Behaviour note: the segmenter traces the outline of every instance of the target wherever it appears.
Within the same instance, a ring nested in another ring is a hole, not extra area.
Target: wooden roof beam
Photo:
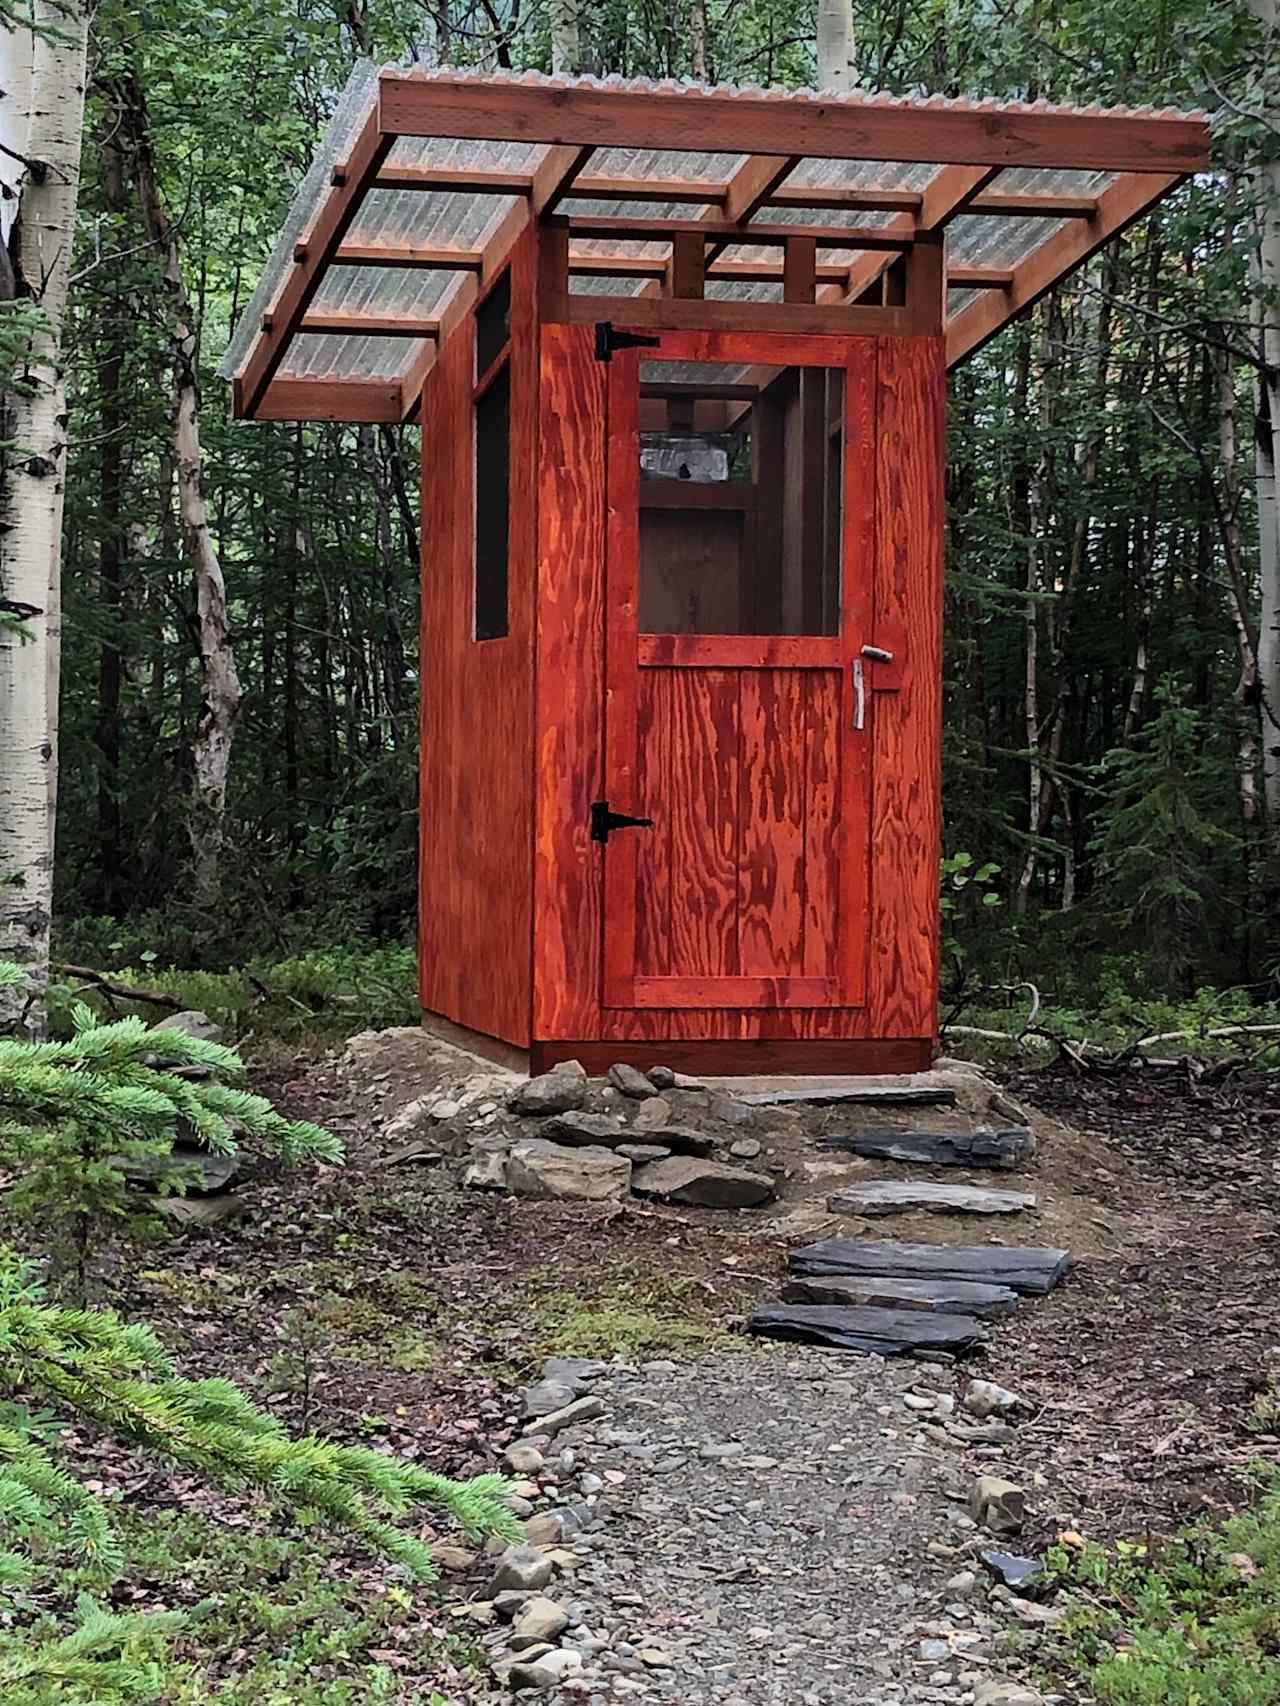
[[[993,338],[1006,324],[1041,298],[1064,274],[1085,261],[1144,214],[1179,181],[1179,174],[1122,177],[1099,197],[1095,218],[1066,225],[1016,267],[1009,289],[989,293],[949,321],[946,329],[948,366],[953,367]]]
[[[534,216],[546,217],[554,212],[561,198],[571,190],[577,177],[589,162],[595,150],[592,146],[554,146],[536,170],[532,183],[531,206]]]
[[[267,386],[255,410],[254,418],[259,420],[367,423],[396,422],[400,420],[400,386],[396,380],[368,381],[333,376],[295,377],[285,374],[274,377]]]
[[[256,339],[244,369],[233,385],[233,408],[236,416],[253,418],[266,389],[279,366],[298,319],[305,312],[318,289],[324,271],[356,217],[362,197],[384,164],[394,142],[395,136],[382,128],[377,104],[363,125],[343,167],[343,184],[331,188],[321,205],[304,242],[295,249],[295,261],[272,305],[273,327]]]
[[[352,242],[339,245],[332,257],[335,265],[357,267],[402,268],[409,270],[424,270],[437,269],[481,273],[485,253],[478,249],[464,249],[448,247],[402,246],[392,243],[366,243]]]
[[[888,229],[904,233],[909,229],[922,234],[941,231],[950,221],[966,208],[997,174],[998,168],[953,165],[939,169],[921,192],[921,204],[918,217],[902,216],[890,222]],[[855,301],[876,284],[892,261],[892,255],[866,253],[851,267],[844,293],[845,301]],[[833,293],[819,291],[819,300],[833,300]]]
[[[768,169],[753,162],[771,158],[780,174],[766,196],[786,175],[779,162],[799,156],[973,165],[1033,166],[1167,174],[1204,170],[1209,164],[1208,123],[1189,116],[1043,110],[974,103],[932,107],[923,104],[708,93],[495,80],[389,69],[379,76],[379,124],[386,134],[673,150],[716,150],[752,155],[754,170],[767,176]],[[731,190],[730,217],[742,216],[733,202],[742,191]]]
[[[490,195],[531,196],[533,189],[533,175],[528,172],[472,167],[457,168],[416,165],[399,166],[387,164],[375,176],[372,187],[381,190],[409,190]]]
[[[373,315],[360,312],[350,313],[312,310],[303,315],[297,327],[298,331],[305,334],[387,337],[413,340],[438,337],[440,321],[409,315]],[[264,322],[271,318],[264,315]]]
[[[571,237],[663,242],[686,236],[700,237],[714,246],[717,254],[727,246],[745,244],[783,247],[793,237],[813,238],[820,247],[859,251],[866,250],[898,252],[911,246],[914,231],[897,228],[864,228],[841,226],[740,225],[717,219],[677,220],[569,215],[568,224]]]

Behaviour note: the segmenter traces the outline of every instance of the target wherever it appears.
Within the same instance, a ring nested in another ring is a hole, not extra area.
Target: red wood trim
[[[640,481],[638,501],[641,509],[694,510],[714,509],[747,510],[755,508],[756,498],[754,485],[744,481],[705,483],[672,479]]]
[[[267,387],[279,367],[300,315],[306,311],[319,287],[324,270],[354,220],[366,190],[389,155],[396,137],[381,128],[379,109],[376,105],[365,121],[344,166],[345,181],[341,188],[330,189],[307,233],[301,261],[296,259],[271,306],[273,324],[271,332],[262,334],[255,343],[242,374],[239,389],[242,414],[252,419]]]
[[[705,363],[744,363],[754,368],[785,365],[845,366],[851,355],[848,330],[834,334],[797,332],[770,346],[754,329],[740,327],[659,327],[660,343],[645,355],[653,359]],[[625,312],[613,315],[616,324],[623,327],[634,324],[630,311],[637,306],[634,298],[625,302]],[[857,346],[865,355],[873,347],[867,338]],[[735,303],[725,305],[737,310],[747,305]],[[670,303],[656,306],[670,309]]]
[[[992,339],[1007,323],[1041,298],[1062,277],[1141,217],[1182,180],[1178,175],[1123,177],[1101,194],[1095,218],[1066,224],[1016,268],[1014,278],[1008,290],[992,291],[948,323],[946,337],[947,366],[952,368]]]
[[[588,325],[604,319],[641,330],[661,329],[695,332],[743,332],[793,336],[864,337],[880,335],[909,335],[912,328],[904,308],[878,308],[842,303],[809,306],[798,304],[712,300],[684,301],[662,297],[649,298],[572,295],[561,298],[549,297],[543,304],[544,321]]]
[[[932,1037],[898,1038],[768,1038],[735,1036],[707,1038],[600,1041],[550,1040],[533,1042],[530,1052],[530,1072],[542,1073],[561,1061],[578,1060],[591,1076],[603,1076],[614,1063],[632,1064],[643,1069],[660,1064],[692,1075],[821,1074],[876,1075],[925,1071],[931,1066],[936,1046]]]
[[[641,634],[638,638],[638,661],[641,667],[839,669],[842,661],[841,644],[837,637],[811,636],[694,635]]]
[[[989,106],[923,107],[917,104],[642,90],[431,76],[390,69],[379,74],[379,121],[388,136],[414,135],[672,150],[720,151],[783,157],[808,155],[853,159],[1185,173],[1209,166],[1208,123],[1197,117],[1027,110]]]
[[[478,402],[505,367],[509,366],[512,352],[512,342],[509,336],[484,372],[475,380],[472,391],[472,403]]]
[[[326,378],[293,378],[276,376],[268,385],[252,417],[259,420],[343,422],[362,423],[399,422],[400,385],[397,381],[379,382]],[[238,417],[246,417],[240,380],[235,380],[234,413]]]
[[[833,1006],[841,1004],[839,986],[835,979],[799,976],[694,976],[654,977],[640,976],[632,979],[632,1005],[638,1008],[781,1008]]]

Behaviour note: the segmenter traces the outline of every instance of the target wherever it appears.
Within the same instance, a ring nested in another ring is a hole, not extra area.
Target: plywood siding
[[[521,1047],[530,1041],[532,970],[534,524],[538,371],[532,239],[525,239],[512,254],[511,459],[509,551],[509,625],[506,637],[478,642],[473,638],[474,479],[472,417],[475,372],[474,321],[469,317],[446,342],[426,381],[422,405],[423,445],[420,840],[420,996],[423,1009]]]

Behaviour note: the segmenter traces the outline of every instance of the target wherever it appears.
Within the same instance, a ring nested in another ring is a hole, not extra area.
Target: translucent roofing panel
[[[596,150],[587,168],[590,175],[634,179],[710,180],[726,184],[749,157],[738,154],[708,153],[667,150],[644,150],[609,147]]]

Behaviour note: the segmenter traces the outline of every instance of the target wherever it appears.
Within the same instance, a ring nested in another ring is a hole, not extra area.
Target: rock
[[[651,1163],[637,1170],[631,1182],[636,1194],[692,1205],[726,1209],[757,1206],[772,1199],[775,1193],[774,1183],[768,1176],[712,1161],[689,1157],[673,1156],[666,1160]]]
[[[827,1135],[819,1140],[819,1148],[847,1150],[861,1157],[948,1166],[987,1167],[1004,1170],[1013,1169],[1032,1156],[1035,1146],[1034,1136],[1027,1126],[1016,1126],[998,1129],[961,1132],[939,1131],[884,1132]]]
[[[433,1558],[441,1570],[452,1573],[464,1571],[474,1566],[478,1560],[478,1554],[468,1549],[444,1542],[435,1542],[430,1549]]]
[[[241,1218],[248,1212],[248,1205],[244,1199],[229,1193],[204,1197],[156,1197],[151,1206],[166,1219],[178,1226],[207,1227]]]
[[[531,1444],[516,1442],[506,1447],[503,1453],[503,1460],[508,1470],[519,1476],[536,1476],[545,1468],[545,1461],[540,1450]],[[529,1410],[526,1396],[526,1414],[540,1414],[545,1412],[535,1409]]]
[[[676,1087],[677,1075],[670,1067],[659,1065],[648,1069],[647,1076],[654,1088],[660,1091]]]
[[[528,1080],[511,1097],[509,1105],[515,1112],[528,1115],[554,1115],[581,1108],[587,1094],[587,1081],[584,1069],[576,1062],[558,1064],[548,1072]]]
[[[985,1340],[985,1330],[979,1321],[969,1316],[939,1312],[858,1307],[783,1304],[761,1306],[749,1320],[748,1331],[757,1336],[828,1344],[838,1348],[886,1356],[912,1352],[921,1349],[964,1351]]]
[[[402,1145],[420,1135],[426,1130],[443,1120],[455,1117],[461,1110],[461,1104],[449,1098],[443,1098],[434,1092],[408,1102],[387,1125],[383,1134],[384,1140],[391,1145]]]
[[[187,1194],[209,1194],[225,1190],[240,1174],[239,1156],[216,1154],[175,1144],[168,1154],[135,1156],[113,1155],[109,1161],[130,1183],[155,1186],[179,1176]]]
[[[504,1590],[493,1596],[492,1609],[497,1616],[505,1621],[511,1621],[532,1595],[528,1592],[517,1590]]]
[[[970,1570],[962,1570],[946,1581],[946,1589],[953,1594],[964,1595],[972,1591],[976,1584],[977,1579],[975,1573]]]
[[[1005,1586],[1011,1589],[1025,1588],[1033,1584],[1042,1574],[1042,1565],[1038,1559],[992,1550],[980,1552],[980,1560],[986,1569]]]
[[[541,1127],[539,1135],[558,1143],[572,1147],[600,1146],[615,1147],[615,1140],[624,1133],[621,1121],[612,1115],[570,1111],[564,1114],[553,1116]]]
[[[970,1517],[996,1534],[1009,1535],[1020,1533],[1025,1519],[1026,1499],[1025,1490],[1016,1484],[994,1475],[982,1475],[975,1481],[969,1495],[968,1506]]]
[[[763,1148],[761,1141],[755,1138],[743,1138],[735,1141],[730,1147],[729,1153],[733,1158],[741,1160],[755,1160],[761,1155]]]
[[[514,1650],[522,1650],[537,1643],[554,1642],[569,1626],[569,1616],[558,1604],[543,1595],[536,1595],[526,1600],[513,1621],[510,1644]]]
[[[608,1364],[601,1359],[574,1357],[548,1358],[543,1365],[543,1379],[559,1382],[572,1388],[575,1397],[585,1391],[591,1383],[608,1373]]]
[[[508,1150],[505,1146],[475,1151],[473,1157],[462,1177],[462,1186],[470,1188],[505,1190],[507,1185],[506,1173]]]
[[[749,1125],[755,1118],[753,1109],[743,1099],[717,1094],[710,1098],[708,1109],[711,1116],[725,1123],[733,1125]]]
[[[1044,1706],[1043,1696],[1025,1685],[1007,1681],[989,1680],[979,1684],[973,1698],[973,1706]]]
[[[1037,1207],[1037,1198],[1032,1194],[991,1189],[978,1186],[881,1180],[874,1180],[848,1187],[827,1200],[831,1213],[850,1213],[865,1216],[879,1216],[919,1210],[936,1213],[972,1214],[984,1216],[1014,1214]]]
[[[646,1133],[648,1139],[679,1155],[710,1156],[716,1147],[716,1141],[712,1136],[693,1127],[675,1123],[664,1125]]]
[[[951,1246],[901,1241],[882,1242],[856,1239],[825,1239],[792,1252],[790,1259],[792,1273],[810,1276],[844,1275],[972,1281],[1003,1285],[1025,1294],[1045,1294],[1058,1284],[1072,1264],[1069,1252],[1052,1248],[993,1246]]]
[[[637,1068],[626,1063],[617,1063],[609,1068],[607,1082],[626,1097],[639,1100],[651,1098],[655,1088],[651,1080]]]
[[[672,1151],[663,1145],[636,1143],[626,1143],[616,1145],[616,1152],[630,1160],[634,1166],[642,1166],[652,1162],[665,1159],[671,1155]]]
[[[953,1106],[957,1100],[955,1090],[941,1086],[888,1086],[868,1084],[864,1085],[832,1085],[807,1088],[783,1088],[739,1093],[738,1101],[751,1107],[796,1105],[827,1106],[850,1104],[869,1106]]]
[[[874,1305],[898,1309],[913,1308],[971,1315],[981,1319],[993,1319],[1012,1313],[1018,1302],[1018,1294],[1010,1287],[961,1281],[896,1279],[831,1276],[820,1278],[791,1278],[781,1288],[782,1301],[856,1305]]]
[[[558,1410],[541,1415],[538,1419],[527,1424],[524,1431],[546,1433],[552,1436],[561,1431],[580,1422],[597,1418],[605,1414],[606,1406],[599,1398],[586,1397],[577,1399]]]
[[[526,1539],[532,1544],[544,1547],[557,1547],[566,1536],[561,1520],[554,1514],[545,1512],[529,1517],[525,1524]]]
[[[670,1102],[664,1096],[648,1096],[637,1108],[632,1128],[637,1132],[647,1132],[659,1129],[671,1121],[673,1109]]]
[[[512,1665],[508,1674],[508,1685],[514,1691],[546,1691],[558,1686],[564,1678],[582,1667],[581,1655],[569,1649],[555,1649],[531,1662],[521,1661]]]
[[[524,1389],[525,1416],[539,1416],[552,1413],[561,1409],[578,1395],[576,1387],[572,1382],[549,1376]]]
[[[1006,1415],[1022,1406],[1024,1401],[1015,1393],[993,1382],[980,1379],[974,1379],[969,1382],[962,1400],[963,1408],[972,1415],[984,1420],[993,1415]]]
[[[528,1543],[516,1543],[508,1546],[500,1556],[489,1586],[488,1597],[494,1599],[503,1592],[534,1592],[544,1587],[550,1582],[553,1572],[553,1563],[539,1547]]]
[[[155,1020],[148,1028],[152,1033],[167,1030],[178,1031],[189,1037],[220,1044],[224,1035],[224,1029],[202,1010],[183,1010]]]
[[[620,1200],[627,1195],[631,1185],[632,1166],[630,1161],[603,1147],[566,1148],[540,1138],[519,1139],[509,1150],[506,1167],[507,1186],[516,1196],[542,1200]]]
[[[743,1455],[747,1449],[742,1443],[730,1441],[719,1443],[713,1442],[705,1444],[699,1448],[698,1455],[701,1460],[714,1462],[729,1460]]]

